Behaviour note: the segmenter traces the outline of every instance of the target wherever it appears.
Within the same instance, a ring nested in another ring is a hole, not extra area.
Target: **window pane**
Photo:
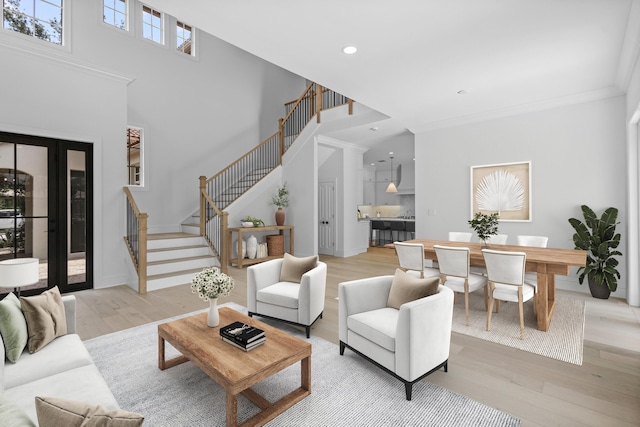
[[[9,8],[13,9],[15,5],[20,12],[26,15],[31,16],[35,16],[34,8],[34,4],[33,0],[16,0],[14,1],[5,1],[5,8]]]
[[[62,17],[61,16],[62,9],[49,3],[44,1],[38,0],[36,4],[35,11],[36,12],[35,17],[41,20],[49,22],[61,22]]]
[[[39,39],[49,41],[61,45],[62,43],[62,0],[5,0],[3,3],[3,27],[24,34],[34,36]]]
[[[115,9],[119,12],[123,14],[126,14],[126,0],[116,0],[115,3]]]

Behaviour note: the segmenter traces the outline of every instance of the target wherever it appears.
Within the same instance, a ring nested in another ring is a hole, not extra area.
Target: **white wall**
[[[549,236],[549,247],[573,248],[572,229],[567,218],[581,216],[580,205],[587,204],[599,213],[611,205],[620,210],[618,231],[622,234],[624,243],[626,232],[626,186],[625,97],[620,96],[564,107],[423,133],[416,135],[416,231],[419,238],[446,239],[448,231],[469,231],[470,205],[470,166],[526,161],[532,161],[532,200],[533,210],[531,222],[501,222],[499,231],[509,235],[509,243],[515,243],[516,234],[542,235]],[[557,286],[588,293],[588,286],[581,287],[573,270],[570,276],[556,276]],[[614,296],[625,297],[627,284],[626,271],[627,257],[620,257],[621,280]]]
[[[71,13],[71,45],[67,50],[0,29],[0,62],[2,66],[0,84],[0,130],[94,143],[94,212],[95,288],[125,283],[130,260],[122,239],[124,232],[124,198],[122,187],[127,183],[125,133],[127,125],[144,127],[147,171],[145,188],[134,192],[140,210],[149,213],[149,232],[179,230],[179,223],[198,208],[198,179],[200,175],[211,176],[277,130],[277,118],[284,114],[284,103],[297,98],[306,85],[303,79],[206,34],[196,31],[199,55],[196,59],[140,39],[133,30],[130,34],[102,23],[102,2],[70,0]],[[16,39],[25,47],[17,49],[13,46]]]

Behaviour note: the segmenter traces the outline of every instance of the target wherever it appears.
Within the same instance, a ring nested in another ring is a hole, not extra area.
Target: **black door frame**
[[[93,156],[93,144],[52,138],[11,133],[0,131],[0,141],[18,144],[47,147],[48,183],[48,289],[57,285],[62,293],[89,289],[93,289]],[[67,236],[68,232],[67,219],[70,214],[67,210],[67,202],[68,198],[67,189],[67,153],[69,151],[80,151],[85,153],[86,206],[86,228],[85,273],[86,281],[82,283],[67,284],[67,270],[69,249]],[[41,293],[43,289],[23,290],[22,295],[31,295]]]

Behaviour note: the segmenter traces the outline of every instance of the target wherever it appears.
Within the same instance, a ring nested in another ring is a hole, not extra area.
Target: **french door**
[[[72,141],[0,132],[0,260],[15,258],[31,257],[40,259],[40,282],[20,289],[22,295],[34,294],[57,285],[62,293],[92,288],[93,282],[92,166],[92,145]]]

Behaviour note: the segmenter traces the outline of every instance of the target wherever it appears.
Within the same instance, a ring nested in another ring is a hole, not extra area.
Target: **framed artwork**
[[[471,219],[476,212],[490,213],[499,212],[499,221],[522,221],[527,222],[531,221],[531,161],[525,162],[497,164],[492,165],[472,166],[470,175],[471,183]]]

